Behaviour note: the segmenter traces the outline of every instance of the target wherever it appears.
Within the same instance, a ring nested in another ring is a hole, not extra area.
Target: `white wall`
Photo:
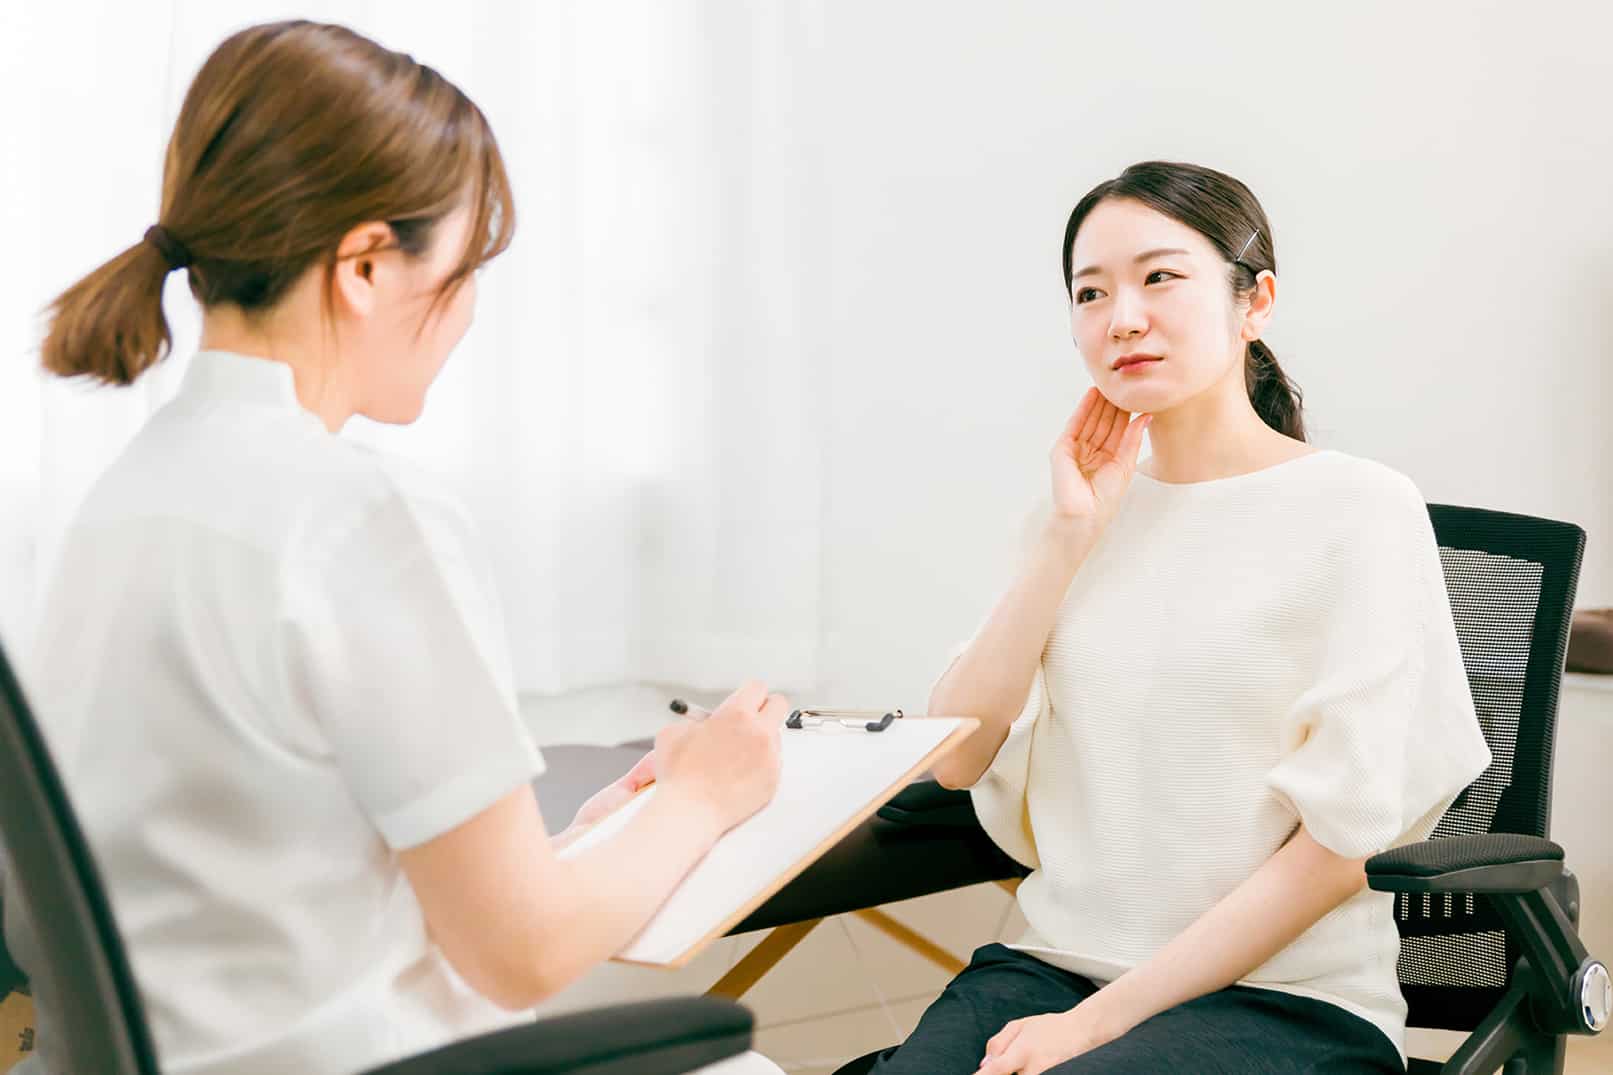
[[[777,399],[780,436],[815,427],[821,487],[799,490],[805,519],[821,506],[821,641],[815,683],[788,684],[803,699],[920,709],[946,649],[972,629],[1004,582],[1022,513],[1043,488],[1046,445],[1087,382],[1069,338],[1057,247],[1067,211],[1084,190],[1136,160],[1161,156],[1216,165],[1246,180],[1263,200],[1275,228],[1282,294],[1270,342],[1306,393],[1314,440],[1404,469],[1430,498],[1573,519],[1590,533],[1580,604],[1613,606],[1613,308],[1613,123],[1606,111],[1604,44],[1613,36],[1613,7],[1597,0],[1556,0],[1521,11],[1500,3],[1231,4],[772,0],[756,9],[711,6],[708,21],[736,26],[706,43],[724,72],[777,59],[753,41],[795,30],[803,65],[794,98],[728,109],[713,121],[711,149],[735,175],[755,176],[744,156],[778,144],[799,150],[797,191],[764,179],[731,194],[760,204],[778,222],[752,245],[795,244],[811,273],[792,303],[812,381],[804,395]],[[157,157],[122,162],[101,200],[61,219],[38,218],[46,162],[80,133],[23,108],[16,137],[0,141],[0,221],[23,248],[49,250],[29,271],[59,282],[103,256],[103,217],[155,201]],[[0,365],[0,414],[6,417],[0,512],[35,510],[18,492],[51,451],[19,400],[38,391],[29,365]],[[58,102],[91,92],[82,71],[93,68],[132,93],[161,96],[165,74],[124,58],[91,55],[31,91]],[[9,356],[24,353],[36,304],[0,299],[0,340]],[[762,480],[744,460],[730,460],[725,480],[740,486]],[[17,580],[0,571],[6,614],[17,618]],[[533,56],[532,84],[541,88],[550,56]],[[746,334],[765,363],[772,335]],[[570,263],[529,259],[563,275]],[[111,4],[101,21],[133,18]],[[409,44],[429,60],[430,41]]]
[[[1088,382],[1069,338],[1058,248],[1067,212],[1084,191],[1136,160],[1160,157],[1205,163],[1239,176],[1261,197],[1275,229],[1281,296],[1269,342],[1305,392],[1313,441],[1380,460],[1411,475],[1427,498],[1575,520],[1590,533],[1579,604],[1613,605],[1613,182],[1613,121],[1606,112],[1606,43],[1613,35],[1613,6],[1588,1],[1518,7],[1499,3],[979,4],[829,2],[821,67],[828,288],[818,344],[825,366],[825,648],[819,700],[921,707],[946,649],[971,631],[1005,581],[1022,514],[1044,486],[1046,446]]]

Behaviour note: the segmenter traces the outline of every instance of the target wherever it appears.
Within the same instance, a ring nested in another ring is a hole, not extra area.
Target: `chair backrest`
[[[1437,826],[1433,838],[1494,832],[1549,836],[1556,717],[1571,616],[1585,540],[1584,530],[1570,523],[1473,508],[1430,503],[1429,507],[1466,672],[1480,723],[1495,760],[1461,796]],[[1411,1026],[1473,1030],[1504,994],[1520,952],[1486,902],[1470,896],[1415,896],[1397,895],[1394,910],[1403,941],[1398,970]]]
[[[39,730],[30,713],[13,670],[0,647],[0,757],[6,770],[0,776],[0,846],[7,861],[7,916],[22,915],[39,965],[26,967],[39,1009],[48,1012],[53,1054],[66,1071],[116,1075],[157,1075],[159,1069],[142,1006],[100,877]]]

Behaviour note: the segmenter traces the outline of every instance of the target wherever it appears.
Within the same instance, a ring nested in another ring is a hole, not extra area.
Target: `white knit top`
[[[1412,481],[1387,466],[1325,449],[1249,474],[1190,484],[1167,484],[1137,473],[1118,514],[1077,574],[1063,602],[1024,710],[972,795],[984,828],[1009,855],[1034,869],[1017,895],[1030,930],[1017,947],[1071,971],[1105,982],[1144,962],[1256,871],[1303,824],[1318,842],[1343,856],[1360,857],[1427,836],[1450,803],[1492,761],[1473,708],[1426,504]],[[1241,982],[1332,1002],[1376,1024],[1404,1054],[1405,1005],[1396,981],[1397,937],[1390,895],[1363,889]]]

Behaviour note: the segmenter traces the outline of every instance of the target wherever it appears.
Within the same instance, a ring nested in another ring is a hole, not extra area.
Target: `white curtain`
[[[131,389],[98,389],[47,380],[36,372],[42,307],[79,275],[139,238],[157,210],[162,150],[188,81],[217,42],[244,24],[295,16],[343,23],[441,70],[488,113],[514,178],[519,227],[516,245],[483,276],[477,317],[412,428],[386,428],[357,419],[346,434],[410,456],[450,477],[478,517],[495,561],[521,691],[548,693],[645,680],[719,689],[750,675],[793,689],[812,684],[819,641],[820,455],[812,348],[826,239],[806,227],[816,211],[818,142],[800,86],[822,20],[812,3],[708,4],[687,0],[583,0],[538,4],[311,3],[292,10],[253,2],[34,5],[0,14],[7,108],[0,224],[9,240],[0,267],[0,626],[9,651],[26,647],[57,542],[88,486],[177,385],[200,329],[182,274],[171,276],[165,302],[176,336],[175,356]]]

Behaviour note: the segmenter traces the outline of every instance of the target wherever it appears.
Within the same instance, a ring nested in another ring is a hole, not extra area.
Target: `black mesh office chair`
[[[160,1068],[140,998],[97,869],[45,745],[4,654],[0,648],[0,844],[11,873],[8,888],[15,903],[2,911],[27,916],[42,966],[30,968],[35,1000],[52,1015],[48,1030],[60,1036],[54,1045],[67,1072],[106,1075],[157,1075]],[[748,1050],[753,1022],[749,1011],[732,1002],[706,997],[684,997],[616,1006],[556,1017],[466,1040],[374,1070],[370,1075],[676,1075]]]
[[[1561,1075],[1567,1034],[1600,1033],[1613,1007],[1613,985],[1604,966],[1587,954],[1577,935],[1578,881],[1564,866],[1562,849],[1549,841],[1551,774],[1559,690],[1585,533],[1573,524],[1467,507],[1429,505],[1468,679],[1494,762],[1458,799],[1428,840],[1380,854],[1366,864],[1370,888],[1396,893],[1395,916],[1403,939],[1398,971],[1413,1027],[1468,1031],[1470,1035],[1446,1063],[1412,1060],[1410,1073]],[[768,926],[787,920],[793,907],[845,909],[1023,873],[980,853],[981,834],[963,793],[921,783],[903,791],[885,810],[886,844],[899,840],[902,825],[920,834],[931,810],[943,818],[940,831],[964,834],[960,853],[948,863],[933,834],[924,838],[930,867],[902,878],[902,895],[887,897],[852,879],[879,880],[885,872],[847,859],[833,864],[839,891],[818,892],[810,869],[758,914]],[[836,1075],[859,1075],[873,1065],[874,1053],[845,1065]],[[931,886],[925,872],[945,881]]]

